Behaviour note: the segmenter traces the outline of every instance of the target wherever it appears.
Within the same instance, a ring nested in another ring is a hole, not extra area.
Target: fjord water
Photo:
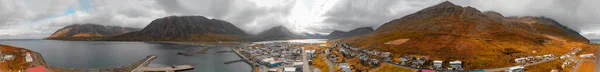
[[[47,64],[53,66],[67,68],[106,68],[130,65],[144,58],[149,55],[155,55],[159,57],[150,64],[150,66],[165,66],[187,64],[192,64],[195,69],[186,71],[187,72],[248,72],[252,69],[249,65],[243,62],[239,62],[230,64],[224,64],[224,62],[241,59],[233,53],[215,53],[218,51],[231,50],[227,47],[217,47],[208,50],[206,54],[202,54],[191,56],[184,56],[175,54],[178,52],[199,51],[202,46],[192,45],[158,43],[140,42],[126,42],[104,41],[70,41],[48,40],[0,40],[0,44],[9,45],[29,49],[41,53]]]

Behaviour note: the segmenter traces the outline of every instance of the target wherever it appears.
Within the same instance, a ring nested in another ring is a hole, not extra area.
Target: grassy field
[[[312,62],[313,64],[312,65],[319,69],[323,72],[329,72],[329,70],[328,66],[330,66],[324,61],[327,59],[324,59],[320,56],[323,56],[321,54],[317,54],[317,56],[313,58]],[[317,52],[321,52],[323,51],[319,51]]]
[[[563,60],[555,60],[553,61],[552,61],[536,65],[529,66],[525,67],[526,71],[533,72],[548,72],[552,70],[560,70],[562,72],[568,72],[572,69],[568,68],[570,69],[563,69],[560,67],[562,64]]]
[[[397,66],[385,63],[384,62],[381,66],[381,67],[374,69],[373,72],[417,72],[417,70],[415,70],[404,68]]]
[[[527,33],[509,32],[501,32],[479,35],[461,35],[441,33],[408,32],[395,32],[391,33],[372,34],[363,36],[344,39],[333,41],[342,41],[350,44],[356,47],[391,52],[397,55],[405,56],[406,55],[429,56],[431,60],[447,60],[451,61],[455,60],[459,60],[464,62],[465,69],[479,69],[503,67],[519,65],[513,62],[515,58],[529,56],[536,56],[548,54],[562,55],[568,52],[572,48],[584,48],[589,53],[594,52],[596,48],[584,42],[574,41],[564,41],[550,40],[541,35]],[[396,40],[399,39],[410,39],[402,44],[396,45],[384,44],[387,42]]]
[[[577,72],[593,72],[594,70],[595,64],[592,62],[591,62],[585,61],[587,62],[583,62],[579,69],[577,69]]]
[[[24,69],[29,67],[33,67],[32,63],[25,62],[25,53],[28,52],[32,52],[32,51],[22,48],[15,47],[6,45],[1,45],[0,43],[0,48],[3,54],[9,54],[14,55],[13,59],[11,60],[5,60],[4,62],[0,63],[0,72],[13,72],[24,71]]]

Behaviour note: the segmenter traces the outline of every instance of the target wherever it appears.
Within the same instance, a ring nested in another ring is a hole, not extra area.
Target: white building
[[[382,52],[381,55],[383,57],[390,57],[391,53],[389,52]]]
[[[457,60],[458,61],[453,61],[449,62],[450,67],[457,69],[462,69],[462,62]]]
[[[30,53],[28,51],[26,54],[26,62],[32,62],[33,60],[33,58],[32,58]]]
[[[434,60],[433,63],[433,67],[434,69],[438,69],[442,68],[443,61],[439,60]]]
[[[352,72],[352,71],[349,65],[347,64],[349,63],[339,63],[339,67],[344,71],[342,72]]]
[[[524,58],[516,58],[515,61],[517,63],[525,63],[526,61],[526,59]]]
[[[14,55],[4,55],[2,59],[5,60],[12,60],[14,57]]]
[[[548,55],[543,55],[547,61],[548,60],[554,58],[554,54],[546,54]]]
[[[513,66],[515,67],[511,67],[506,71],[509,72],[524,72],[524,67],[522,66]]]
[[[294,67],[286,67],[282,70],[285,72],[296,72],[296,68]]]
[[[593,58],[594,56],[594,54],[583,54],[578,56],[582,57],[580,58]]]

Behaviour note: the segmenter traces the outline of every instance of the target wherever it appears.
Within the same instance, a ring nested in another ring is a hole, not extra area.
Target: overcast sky
[[[39,39],[48,36],[58,29],[68,25],[86,23],[91,23],[104,25],[119,26],[142,28],[155,19],[173,15],[179,16],[188,15],[199,15],[228,21],[240,28],[251,34],[255,34],[272,27],[281,25],[289,28],[298,33],[316,33],[327,34],[334,30],[348,31],[348,30],[360,27],[372,27],[376,28],[386,22],[410,14],[427,7],[443,2],[444,0],[0,0],[0,39]],[[454,3],[463,6],[471,6],[483,11],[495,11],[507,16],[543,16],[555,19],[562,24],[579,32],[588,38],[600,39],[600,0],[449,0]]]

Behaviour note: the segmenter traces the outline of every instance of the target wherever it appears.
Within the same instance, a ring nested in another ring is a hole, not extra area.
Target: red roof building
[[[29,72],[46,72],[47,69],[43,66],[37,66],[35,67],[27,68],[26,71]]]

